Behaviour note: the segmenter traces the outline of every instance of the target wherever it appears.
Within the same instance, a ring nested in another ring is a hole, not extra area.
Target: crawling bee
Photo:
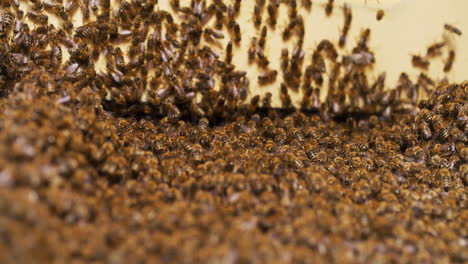
[[[449,55],[446,62],[445,62],[443,70],[444,72],[448,72],[451,71],[453,64],[453,63],[455,59],[455,52],[454,50],[450,50],[449,53]]]
[[[416,177],[419,181],[428,185],[432,185],[434,181],[433,176],[433,174],[430,170],[426,169],[425,169],[420,172],[416,174]]]
[[[418,55],[413,55],[412,58],[412,63],[414,67],[418,67],[423,69],[426,70],[429,66],[430,65],[429,61],[425,58]]]
[[[192,158],[195,163],[199,163],[202,162],[203,158],[203,149],[201,145],[200,144],[196,144],[192,146],[191,153]]]
[[[48,16],[44,14],[40,11],[39,11],[29,10],[26,15],[32,20],[40,24],[47,24],[48,22]]]
[[[446,168],[443,168],[439,170],[439,176],[441,179],[442,186],[444,190],[444,191],[448,192],[452,186],[452,176],[450,171]]]
[[[262,73],[258,76],[258,80],[259,84],[263,85],[274,82],[276,79],[278,72],[275,70],[268,70]]]
[[[231,41],[227,44],[226,49],[226,53],[225,62],[229,64],[232,62],[232,57],[233,55],[232,50],[233,46],[232,48],[232,43]]]
[[[376,14],[376,18],[378,22],[379,21],[383,18],[385,14],[384,10],[380,9],[379,9]]]
[[[444,27],[444,29],[448,30],[448,31],[460,36],[462,35],[462,31],[459,29],[449,24],[445,24]]]
[[[275,27],[277,22],[277,14],[278,10],[276,6],[272,3],[270,3],[267,7],[267,9],[269,16],[268,22],[271,27]]]
[[[327,4],[325,6],[325,13],[328,17],[329,16],[332,14],[333,10],[333,8],[334,0],[328,0]]]
[[[352,11],[349,5],[347,4],[345,4],[343,8],[344,16],[344,25],[339,40],[339,47],[343,47],[346,44],[348,32],[349,32],[352,20]]]
[[[15,16],[12,12],[8,10],[4,10],[0,21],[0,24],[3,24],[3,28],[4,30],[10,28],[10,26],[14,23],[15,17]]]
[[[209,125],[209,120],[206,118],[204,117],[200,119],[198,125],[198,129],[203,130],[201,131],[206,131]]]
[[[446,42],[444,41],[442,42],[435,43],[431,45],[427,48],[426,56],[429,57],[433,57],[441,55],[441,50],[446,44]]]
[[[248,51],[248,59],[249,63],[252,63],[254,61],[256,53],[257,47],[257,38],[255,37],[253,37],[250,44]]]

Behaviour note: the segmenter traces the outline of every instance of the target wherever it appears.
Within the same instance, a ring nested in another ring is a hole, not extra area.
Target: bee
[[[269,92],[267,92],[264,97],[262,101],[263,103],[262,107],[267,109],[271,108],[272,94]]]
[[[431,128],[430,128],[429,124],[423,121],[419,123],[419,128],[424,139],[428,139],[432,138],[433,133],[432,132]]]
[[[269,61],[265,55],[263,49],[259,48],[261,47],[256,47],[256,53],[258,60],[257,58],[257,63],[259,67],[264,68],[268,66],[269,65]]]
[[[66,32],[71,32],[74,26],[71,20],[68,20],[66,21],[62,24],[63,28]]]
[[[238,23],[234,23],[233,27],[234,37],[234,42],[238,44],[239,44],[242,39],[241,33],[241,29],[239,24]]]
[[[268,22],[271,27],[275,27],[277,23],[277,15],[278,9],[277,11],[277,6],[272,3],[270,3],[267,7],[268,15],[269,13],[269,18]]]
[[[209,120],[205,117],[204,117],[200,119],[198,123],[198,129],[202,131],[206,131],[209,125]]]
[[[461,178],[465,185],[465,186],[468,185],[468,163],[466,163],[461,165],[460,165],[459,169],[460,175]]]
[[[379,9],[376,14],[376,18],[378,22],[379,21],[384,17],[385,14],[384,11],[385,10]]]
[[[71,47],[73,48],[69,48],[68,51],[71,57],[79,61],[84,61],[90,58],[89,53],[90,52],[86,49],[80,48]]]
[[[428,47],[427,49],[426,56],[429,57],[435,57],[441,55],[441,50],[446,44],[446,42],[444,41],[436,43],[435,43]]]
[[[421,68],[425,70],[427,70],[430,64],[430,62],[425,58],[418,55],[413,55],[412,58],[412,63],[414,67],[417,67]]]
[[[29,1],[32,5],[32,9],[36,10],[40,10],[43,9],[44,6],[42,1],[36,0],[29,0]]]
[[[56,45],[55,44],[52,48],[52,55],[53,65],[57,67],[60,66],[60,65],[62,61],[62,50],[60,46]]]
[[[90,4],[90,0],[83,0],[83,1],[80,5],[80,7],[82,15],[82,19],[83,23],[87,23],[89,21],[90,17],[90,10],[89,8]],[[68,17],[68,14],[67,15]],[[63,17],[62,18],[63,20]]]
[[[26,16],[37,23],[42,24],[47,24],[48,22],[48,16],[44,14],[40,11],[37,11],[31,10],[27,12]]]
[[[3,13],[0,22],[3,26],[3,30],[5,30],[9,29],[12,24],[14,23],[15,17],[15,16],[11,11],[7,10],[3,10]]]
[[[265,142],[264,147],[268,152],[273,152],[273,151],[276,146],[275,142],[273,140],[269,139]]]
[[[353,148],[355,150],[359,152],[364,152],[368,150],[368,145],[365,143],[358,143],[354,145]]]
[[[299,129],[295,128],[293,128],[291,132],[295,139],[297,139],[300,143],[301,141],[301,143],[305,141],[305,138],[303,134]]]
[[[235,0],[234,7],[235,14],[239,14],[241,6],[242,0]]]
[[[432,123],[433,116],[431,112],[427,109],[422,109],[419,114],[418,116],[420,116],[422,120],[423,120],[428,123]]]
[[[221,10],[217,9],[215,15],[216,20],[215,23],[215,28],[219,30],[221,30],[223,26],[224,18],[223,12]]]
[[[288,92],[287,86],[283,83],[281,83],[280,90],[280,100],[282,104],[282,107],[286,109],[291,109],[292,107],[292,101],[290,96]]]
[[[264,4],[264,1],[256,1],[256,3],[254,7],[254,11],[253,16],[254,25],[255,27],[259,27],[261,25],[262,21],[262,13],[263,5],[260,4],[260,2],[263,2]]]
[[[446,168],[443,168],[439,170],[439,177],[441,178],[442,186],[444,190],[444,191],[448,192],[452,186],[452,176],[450,171]]]
[[[312,5],[312,0],[302,0],[301,3],[304,8],[309,12],[311,11]]]
[[[289,52],[287,48],[283,48],[281,52],[281,56],[280,60],[281,64],[281,68],[283,72],[287,72],[286,71],[289,65]]]
[[[91,39],[91,40],[96,36],[97,32],[97,28],[93,25],[86,24],[75,29],[75,36],[77,37],[81,37],[89,39]]]
[[[441,128],[438,132],[440,139],[445,140],[443,141],[447,141],[450,136],[450,128],[446,127],[442,127],[444,128]]]
[[[339,47],[344,47],[346,44],[348,32],[349,32],[352,20],[352,10],[348,4],[346,2],[343,7],[344,17],[344,25],[342,29],[338,44],[339,44]]]
[[[99,1],[100,7],[102,7],[102,11],[101,11],[103,16],[107,19],[109,18],[110,14],[109,15],[110,11],[111,4],[110,2],[112,1],[108,0],[101,0],[103,1]]]
[[[325,13],[328,17],[329,16],[332,14],[333,10],[333,6],[334,0],[328,0],[327,4],[325,6]]]
[[[261,32],[260,38],[258,44],[258,46],[262,49],[264,49],[266,40],[267,32],[267,27],[265,26],[263,26]]]
[[[65,74],[65,79],[70,82],[75,83],[87,77],[87,75],[85,71],[77,71],[75,72],[69,72]],[[118,89],[117,91],[114,91],[114,94],[113,94],[112,90],[111,93],[112,94],[116,96],[112,98],[118,98],[121,93]]]
[[[425,160],[426,160],[426,154],[424,150],[420,147],[418,146],[414,146],[416,147],[413,147],[411,151],[413,155],[418,161]]]
[[[239,87],[239,91],[240,97],[238,98],[242,101],[245,101],[249,92],[250,81],[248,77],[246,75],[242,80]]]
[[[180,109],[176,106],[170,103],[168,103],[167,106],[167,121],[171,123],[176,123],[181,117],[181,113]]]
[[[318,152],[315,158],[316,161],[320,163],[324,163],[328,161],[328,157],[325,151],[321,151],[319,152]]]
[[[69,16],[65,9],[63,5],[56,3],[52,8],[53,11],[55,15],[59,16],[62,20],[67,21],[69,21]]]
[[[180,0],[170,0],[169,3],[172,9],[177,12],[179,10],[180,6]]]
[[[430,170],[426,169],[425,169],[418,173],[416,173],[416,177],[419,181],[428,185],[432,185],[433,183],[433,174]]]
[[[45,59],[50,58],[51,55],[51,51],[45,50],[34,50],[33,52],[32,50],[31,56],[30,56],[33,61],[41,60]]]
[[[286,26],[282,33],[282,37],[284,41],[290,40],[291,34],[296,24],[296,20],[294,19],[292,19],[288,25],[289,26]]]
[[[250,44],[248,51],[248,59],[250,65],[255,59],[256,52],[257,48],[257,38],[255,37],[253,37]]]
[[[81,3],[81,1],[79,0],[67,0],[67,2],[65,4],[65,10],[68,14],[73,15],[74,13],[77,9]]]
[[[318,50],[317,50],[313,52],[312,59],[313,67],[314,67],[320,71],[320,72],[325,73],[326,71],[326,65],[322,55],[321,54]]]
[[[443,71],[447,73],[447,72],[451,71],[453,63],[455,59],[455,52],[454,50],[450,50],[449,53],[449,55],[444,65]]]
[[[462,31],[459,29],[449,24],[444,24],[444,29],[445,29],[450,32],[460,36],[462,35]]]
[[[361,48],[365,48],[367,47],[367,43],[370,37],[371,30],[368,28],[361,32],[360,38],[358,42],[358,46]]]
[[[217,39],[224,39],[224,35],[221,31],[207,27],[207,28],[204,29],[204,35],[210,39],[214,38]]]
[[[232,50],[232,43],[230,40],[226,47],[226,54],[225,61],[228,65],[229,64],[232,62],[232,55],[233,57]]]
[[[261,85],[263,85],[274,82],[276,79],[278,72],[275,70],[268,70],[262,73],[258,76],[258,83]]]

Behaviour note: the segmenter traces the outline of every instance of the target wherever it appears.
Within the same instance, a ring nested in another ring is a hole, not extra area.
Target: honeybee
[[[312,0],[302,0],[301,2],[303,7],[308,11],[310,12],[312,7]]]
[[[264,49],[265,45],[266,38],[267,34],[267,27],[265,26],[263,26],[261,32],[260,38],[258,44],[258,46],[262,49]]]
[[[258,80],[259,84],[263,85],[274,82],[275,81],[278,74],[279,73],[275,70],[268,70],[262,73],[258,76]]]
[[[227,44],[226,49],[226,53],[225,62],[229,64],[232,62],[232,43],[231,41]]]
[[[328,17],[329,16],[332,14],[333,10],[333,6],[334,0],[328,0],[327,4],[325,6],[325,13]]]
[[[352,11],[349,5],[345,3],[343,7],[344,17],[344,25],[342,29],[342,32],[340,36],[338,44],[339,44],[339,47],[343,47],[346,44],[348,32],[349,32],[352,20]]]
[[[224,39],[224,33],[223,35],[222,31],[214,29],[208,27],[204,29],[204,33],[205,35],[206,36],[211,39],[211,38],[220,39]]]
[[[447,72],[451,71],[453,63],[455,59],[455,52],[454,50],[450,50],[449,53],[449,55],[444,65],[443,71],[446,72]]]
[[[438,56],[442,54],[441,52],[441,48],[443,48],[446,44],[446,42],[444,41],[436,43],[435,43],[428,47],[427,49],[426,56],[429,57],[433,57]]]
[[[459,29],[449,24],[444,24],[444,29],[448,30],[448,31],[460,36],[462,35],[462,31]]]
[[[452,179],[452,175],[450,171],[446,168],[443,168],[439,170],[439,176],[441,179],[442,186],[444,190],[444,191],[448,192],[452,186],[453,184]]]
[[[433,184],[433,178],[431,170],[425,169],[416,174],[416,178],[421,182],[426,184],[431,185]]]
[[[263,99],[263,103],[262,107],[267,109],[271,108],[272,95],[269,91],[268,93],[266,93],[264,98]]]
[[[289,65],[289,52],[287,48],[283,48],[281,54],[281,59],[280,57],[281,64],[281,68],[283,72],[287,72],[286,71]]]
[[[277,6],[271,3],[267,6],[267,9],[269,16],[268,22],[271,27],[275,27],[277,22]]]
[[[34,21],[40,24],[47,24],[48,22],[48,16],[44,14],[40,11],[37,11],[31,10],[27,12],[26,15],[28,17]]]
[[[383,18],[385,14],[384,10],[380,9],[379,9],[376,14],[376,18],[378,22],[379,21]]]
[[[427,59],[418,55],[413,55],[412,58],[412,63],[414,67],[418,67],[427,70],[428,66],[429,68],[430,63]]]
[[[63,5],[56,3],[52,8],[53,12],[63,20],[65,21],[69,21],[69,16]]]
[[[2,30],[8,30],[13,23],[14,25],[15,17],[15,16],[11,11],[7,10],[4,9],[0,20],[0,24],[2,25]]]
[[[250,44],[248,51],[248,59],[249,63],[251,63],[255,60],[255,56],[257,51],[257,38],[255,37],[253,37]]]
[[[460,165],[459,169],[460,175],[461,178],[465,185],[465,186],[468,185],[468,163],[463,163],[465,164]]]
[[[253,19],[255,27],[259,27],[261,25],[262,21],[262,11],[263,5],[260,5],[260,3],[258,3],[263,1],[256,1],[256,3],[254,7]],[[264,4],[264,1],[263,2]]]
[[[431,128],[428,123],[427,123],[423,121],[419,123],[419,128],[422,135],[424,139],[429,139],[431,138],[433,134]]]

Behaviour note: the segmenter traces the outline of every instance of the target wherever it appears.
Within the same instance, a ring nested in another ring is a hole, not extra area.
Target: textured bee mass
[[[427,53],[407,57],[421,73],[417,77],[402,72],[396,87],[385,84],[386,73],[374,73],[375,56],[371,48],[371,30],[363,28],[359,36],[348,36],[353,17],[350,5],[339,6],[331,0],[321,5],[309,0],[257,0],[248,14],[239,13],[246,0],[181,1],[171,0],[167,9],[155,0],[92,0],[1,0],[0,24],[0,263],[468,263],[468,84],[434,79],[425,71],[435,59],[445,61],[443,71],[450,72],[457,55],[450,42],[463,33],[453,25],[440,25],[451,37],[427,46]],[[335,39],[324,39],[311,48],[304,45],[307,27],[304,16],[317,9],[327,16],[343,16],[344,22]],[[268,56],[268,35],[278,34],[289,47],[279,45],[280,57]],[[240,15],[250,17],[257,34],[249,40],[242,32],[244,25],[237,22]],[[235,65],[233,57],[241,54],[258,71],[256,77]],[[255,94],[267,85],[277,85],[280,108],[273,108],[274,93]],[[277,18],[280,11],[289,13],[284,26]],[[61,23],[49,23],[52,16]],[[80,21],[71,18],[81,13]],[[383,12],[376,19],[385,19]]]

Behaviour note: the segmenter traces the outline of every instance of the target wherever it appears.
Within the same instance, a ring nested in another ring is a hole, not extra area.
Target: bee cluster
[[[144,262],[233,263],[337,263],[446,262],[463,263],[467,261],[468,181],[468,84],[438,83],[422,72],[415,84],[407,74],[402,73],[396,89],[386,89],[384,72],[371,82],[367,73],[376,59],[368,45],[371,30],[365,29],[350,54],[340,55],[339,48],[345,45],[352,18],[351,7],[344,5],[345,22],[337,47],[329,40],[323,40],[312,50],[310,62],[305,64],[305,23],[298,9],[312,10],[312,1],[255,1],[252,23],[259,29],[259,36],[249,40],[248,60],[262,69],[254,85],[270,84],[279,80],[281,109],[271,108],[272,94],[250,96],[248,72],[235,69],[233,58],[243,35],[238,21],[242,1],[192,1],[187,5],[170,0],[171,12],[158,8],[158,1],[122,1],[111,4],[109,0],[23,2],[4,0],[2,6],[0,61],[0,257],[1,263],[62,262],[72,261],[125,263]],[[290,19],[281,34],[285,42],[295,40],[293,50],[282,49],[279,70],[271,66],[265,49],[268,35],[279,24],[276,18],[283,5],[287,7]],[[428,56],[438,54],[445,44],[437,43],[428,48]],[[58,27],[48,23],[47,14],[60,17],[63,23]],[[338,10],[331,0],[323,6],[327,16]],[[218,40],[229,37],[223,55],[216,48]],[[79,10],[84,24],[75,28],[72,17]],[[290,94],[299,91],[303,94],[299,106],[295,106]],[[97,69],[99,60],[104,60],[106,70]],[[31,8],[24,14],[20,7],[27,4]],[[127,53],[119,44],[128,43]],[[34,22],[34,28],[28,24],[26,18]],[[326,91],[324,102],[319,96]]]

